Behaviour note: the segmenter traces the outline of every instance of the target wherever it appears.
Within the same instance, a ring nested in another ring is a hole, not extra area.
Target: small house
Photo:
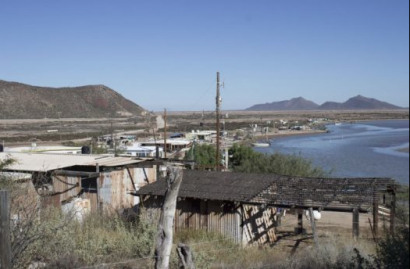
[[[16,162],[10,166],[3,169],[2,173],[12,180],[15,178],[19,179],[24,176],[25,182],[29,178],[30,186],[46,205],[53,205],[57,207],[61,207],[74,201],[78,204],[78,199],[86,200],[85,204],[89,205],[90,211],[105,210],[120,210],[132,208],[139,204],[139,199],[129,194],[138,190],[147,184],[155,182],[157,178],[157,168],[153,161],[128,157],[117,157],[97,155],[77,155],[26,153],[0,153],[0,161],[11,158]]]

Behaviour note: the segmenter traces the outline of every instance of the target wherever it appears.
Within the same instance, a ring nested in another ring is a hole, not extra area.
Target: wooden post
[[[396,204],[397,202],[396,193],[393,193],[392,196],[391,206],[390,217],[390,231],[393,236],[395,234],[396,214]]]
[[[220,89],[220,74],[221,73],[217,72],[217,87],[216,106],[216,129],[217,133],[216,142],[216,171],[220,171],[220,108],[221,104]]]
[[[378,195],[376,191],[374,191],[373,200],[373,223],[374,235],[377,239],[378,238],[379,232],[379,212],[378,214],[379,208],[379,199]]]
[[[164,158],[167,159],[167,111],[165,108],[164,113]]]
[[[317,233],[315,220],[313,210],[313,208],[309,208],[309,211],[311,224],[313,235],[316,246],[320,245],[319,244],[318,236]]]
[[[360,216],[358,208],[354,208],[353,211],[353,238],[356,240],[358,240],[360,235],[360,222],[359,216]]]
[[[298,210],[298,221],[297,234],[303,234],[303,210],[299,209],[301,210]]]
[[[173,167],[169,167],[167,172],[168,172],[167,180],[168,186],[159,222],[155,252],[155,260],[156,258],[155,267],[157,269],[169,269],[169,264],[173,241],[173,231],[175,215],[177,204],[177,200],[179,192],[183,177],[183,170],[178,168]]]
[[[191,250],[189,246],[183,244],[179,244],[177,249],[179,258],[180,258],[181,264],[180,268],[183,269],[195,269],[195,265],[193,259]]]
[[[100,182],[100,174],[96,179],[96,189],[97,197],[97,209],[98,213],[102,213],[103,212],[102,207],[102,203],[100,195],[100,187],[101,189]],[[98,163],[96,165],[96,173],[100,173],[100,167]]]
[[[11,253],[10,230],[10,192],[8,191],[0,190],[0,268],[5,269],[12,269],[11,258]]]

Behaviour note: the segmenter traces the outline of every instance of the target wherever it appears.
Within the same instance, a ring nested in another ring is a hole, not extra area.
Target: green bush
[[[375,260],[378,268],[385,268],[394,269],[409,268],[409,227],[404,226],[396,229],[396,231],[394,234],[386,233],[385,237],[379,242],[377,252],[377,256]]]
[[[187,155],[186,154],[186,159],[189,160],[194,160],[199,167],[215,167],[216,165],[216,151],[215,146],[203,144],[205,145],[197,145],[193,146]]]
[[[236,172],[253,173],[270,173],[279,175],[311,177],[327,177],[331,174],[318,167],[314,167],[311,161],[296,155],[288,155],[277,153],[272,155],[268,155],[256,152],[250,146],[235,145],[230,149],[229,153],[231,157],[231,169]]]

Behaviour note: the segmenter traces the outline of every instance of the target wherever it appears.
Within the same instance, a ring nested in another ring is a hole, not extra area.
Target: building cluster
[[[379,203],[385,207],[390,204],[392,225],[394,225],[395,189],[395,181],[390,179],[333,179],[290,177],[285,176],[185,170],[181,187],[179,191],[177,209],[174,226],[176,230],[192,229],[218,233],[240,244],[247,245],[271,245],[277,241],[277,230],[287,210],[293,210],[298,216],[297,230],[303,232],[303,210],[322,211],[353,212],[356,221],[360,212],[374,212],[373,224],[377,229]],[[133,212],[138,214],[142,206],[154,222],[161,212],[163,200],[169,184],[165,179],[163,173],[166,169],[167,163],[160,159],[129,156],[117,157],[111,155],[65,154],[60,151],[54,152],[21,152],[0,152],[0,163],[12,158],[15,162],[0,171],[0,178],[7,178],[27,188],[27,194],[43,205],[52,205],[66,212],[74,212],[76,218],[80,221],[91,212]],[[155,147],[165,141],[157,141],[141,145],[141,147]],[[185,143],[169,143],[176,150],[187,147]],[[353,223],[355,234],[359,233],[358,223]],[[317,216],[312,214],[312,219]]]

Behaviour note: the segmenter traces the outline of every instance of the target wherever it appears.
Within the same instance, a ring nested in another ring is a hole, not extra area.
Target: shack
[[[243,245],[260,245],[273,244],[276,240],[276,228],[279,224],[283,209],[291,209],[300,210],[300,217],[305,209],[342,212],[353,212],[358,219],[360,212],[375,212],[374,221],[375,230],[378,226],[378,210],[380,201],[390,201],[391,214],[394,214],[395,202],[395,184],[393,179],[336,179],[291,177],[261,174],[226,173],[222,172],[194,171],[186,170],[184,174],[183,182],[180,189],[174,226],[176,231],[185,229],[202,230],[219,233]],[[142,206],[146,208],[149,214],[155,217],[159,214],[167,187],[167,183],[163,178],[156,182],[148,185],[134,193],[141,198]],[[357,223],[353,223],[353,228],[357,236],[358,230]],[[303,224],[299,216],[298,229]],[[386,199],[386,195],[391,195],[390,199]],[[394,227],[394,215],[391,222]]]
[[[0,153],[0,160],[14,159],[15,163],[3,170],[3,175],[7,175],[11,180],[24,178],[25,180],[30,179],[30,184],[44,204],[59,207],[75,202],[78,203],[78,199],[84,200],[86,205],[90,211],[105,210],[122,210],[132,208],[139,205],[139,199],[129,194],[138,190],[147,184],[155,182],[157,178],[157,172],[156,165],[152,159],[141,159],[126,157],[118,157],[95,155],[73,155],[51,154],[17,153]]]

